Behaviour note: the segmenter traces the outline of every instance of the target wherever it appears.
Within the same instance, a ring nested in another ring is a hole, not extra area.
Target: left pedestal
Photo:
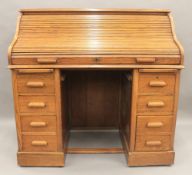
[[[18,164],[21,166],[64,166],[64,147],[62,129],[62,124],[61,99],[61,84],[60,71],[53,69],[17,69],[12,71],[13,79],[13,87],[17,130],[19,150],[17,155],[18,159]]]

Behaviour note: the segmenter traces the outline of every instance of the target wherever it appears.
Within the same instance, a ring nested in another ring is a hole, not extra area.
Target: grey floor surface
[[[56,174],[69,175],[108,175],[123,175],[125,174],[136,175],[192,175],[192,117],[180,111],[178,117],[177,127],[175,141],[175,147],[176,155],[175,164],[171,166],[147,167],[127,167],[125,158],[123,154],[108,154],[86,155],[67,155],[66,164],[65,168],[26,168],[17,166],[16,159],[17,144],[14,120],[9,116],[5,119],[0,121],[0,175],[36,175],[41,174],[52,175]],[[95,136],[96,139],[93,139],[94,133],[91,135],[87,135],[83,140],[78,138],[82,137],[81,133],[80,135],[74,133],[70,143],[71,146],[87,146],[88,147],[101,146],[105,145],[106,146],[111,145],[116,146],[120,145],[117,135],[113,133],[109,134],[106,140],[103,138],[106,138],[105,133],[99,136]],[[103,145],[98,144],[99,139]]]

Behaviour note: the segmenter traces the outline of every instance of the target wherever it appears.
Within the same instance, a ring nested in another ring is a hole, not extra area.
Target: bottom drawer
[[[136,141],[136,145],[135,150],[138,151],[166,151],[171,149],[171,135],[167,135],[153,136],[147,136],[139,135],[138,137],[137,135]]]
[[[40,152],[45,151],[52,152],[57,151],[57,138],[54,134],[54,136],[50,136],[34,135],[26,135],[22,137],[22,151],[36,152]]]

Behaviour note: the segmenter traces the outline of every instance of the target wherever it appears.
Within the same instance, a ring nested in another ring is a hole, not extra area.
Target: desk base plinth
[[[174,163],[174,159],[175,153],[174,151],[167,151],[165,152],[129,152],[128,155],[128,166],[148,166],[165,165],[172,165]]]
[[[31,166],[48,167],[50,166],[55,167],[63,167],[64,165],[64,153],[62,152],[46,152],[42,153],[36,152],[18,152],[17,155],[18,165],[23,166]]]

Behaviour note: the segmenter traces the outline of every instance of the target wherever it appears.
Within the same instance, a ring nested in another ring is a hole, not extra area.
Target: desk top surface
[[[180,55],[181,52],[179,44],[176,39],[171,17],[169,11],[165,10],[146,10],[106,9],[90,9],[86,10],[80,9],[43,9],[45,10],[37,9],[26,10],[21,10],[21,17],[18,23],[18,28],[17,33],[11,47],[11,55],[18,56],[25,54],[33,55],[82,55],[100,54],[105,55]]]

